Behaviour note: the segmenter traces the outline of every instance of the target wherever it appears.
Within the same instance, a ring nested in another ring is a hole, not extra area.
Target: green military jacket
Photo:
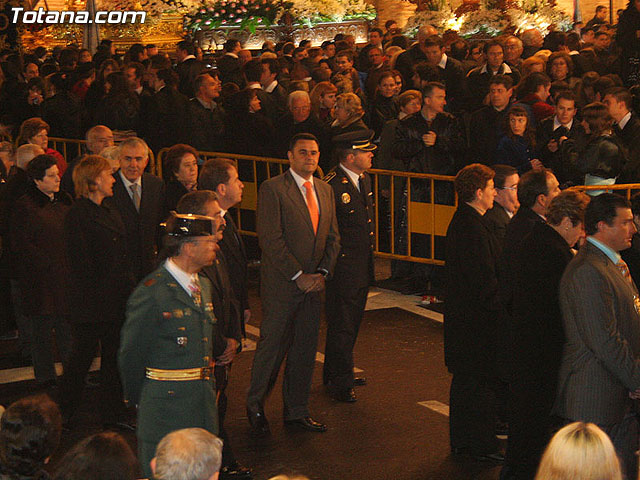
[[[212,358],[212,340],[216,323],[211,300],[211,284],[205,276],[199,275],[201,286],[201,306],[196,305],[192,298],[166,269],[163,265],[143,280],[130,297],[127,304],[126,321],[122,329],[119,356],[119,365],[125,398],[129,403],[138,405],[137,437],[145,442],[158,442],[166,434],[177,429],[199,427],[218,434],[215,381],[213,375],[208,379],[184,381],[163,381],[147,379],[145,375],[146,368],[174,370],[209,366]]]

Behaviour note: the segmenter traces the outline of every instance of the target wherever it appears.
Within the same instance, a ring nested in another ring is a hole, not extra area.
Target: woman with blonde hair
[[[546,62],[543,57],[537,56],[533,56],[524,60],[521,64],[520,68],[521,78],[525,77],[532,73],[544,73],[546,69]]]
[[[320,125],[328,126],[334,121],[334,109],[336,102],[336,97],[338,90],[335,85],[328,81],[318,82],[310,94],[312,114]]]
[[[365,113],[359,97],[353,93],[345,93],[338,95],[336,100],[335,113],[335,119],[331,125],[331,138],[344,133],[351,132],[368,128],[362,119]]]
[[[560,429],[554,436],[546,449],[534,480],[622,480],[621,466],[613,445],[610,439],[599,427],[592,423],[574,422]],[[635,476],[635,472],[629,472],[630,477]]]

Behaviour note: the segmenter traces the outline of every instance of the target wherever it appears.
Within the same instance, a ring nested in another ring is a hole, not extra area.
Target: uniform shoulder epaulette
[[[324,178],[323,176],[323,181],[328,183],[329,182],[334,178],[335,178],[336,174],[335,168],[328,173]]]

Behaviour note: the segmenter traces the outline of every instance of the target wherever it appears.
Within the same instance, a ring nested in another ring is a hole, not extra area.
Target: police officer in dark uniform
[[[365,378],[354,378],[353,350],[365,308],[369,287],[374,281],[373,251],[374,247],[374,213],[371,176],[365,171],[372,166],[373,151],[377,148],[372,142],[374,132],[370,130],[359,130],[334,137],[333,141],[340,162],[324,179],[334,189],[336,213],[341,239],[341,248],[333,276],[326,286],[326,316],[328,325],[326,341],[323,379],[336,399],[345,402],[357,401],[353,386],[366,384]]]
[[[144,474],[151,479],[150,461],[154,456],[157,444],[165,435],[177,429],[197,427],[205,429],[214,434],[218,435],[218,417],[211,342],[216,333],[216,319],[213,309],[210,280],[198,273],[204,266],[212,264],[215,259],[217,242],[215,218],[197,215],[180,215],[173,213],[166,224],[168,259],[138,286],[129,299],[127,306],[127,318],[121,334],[119,364],[125,397],[130,404],[138,405],[137,431],[139,460]]]

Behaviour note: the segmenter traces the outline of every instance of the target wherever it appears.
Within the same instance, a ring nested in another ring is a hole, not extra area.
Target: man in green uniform
[[[138,406],[137,436],[139,460],[144,474],[151,479],[150,461],[154,456],[157,443],[167,434],[178,429],[200,427],[214,434],[218,434],[218,418],[211,343],[216,327],[209,280],[197,273],[205,266],[211,265],[216,256],[218,219],[197,215],[180,215],[173,213],[167,223],[167,260],[138,286],[128,300],[126,321],[122,330],[119,357],[119,365],[126,401]]]

